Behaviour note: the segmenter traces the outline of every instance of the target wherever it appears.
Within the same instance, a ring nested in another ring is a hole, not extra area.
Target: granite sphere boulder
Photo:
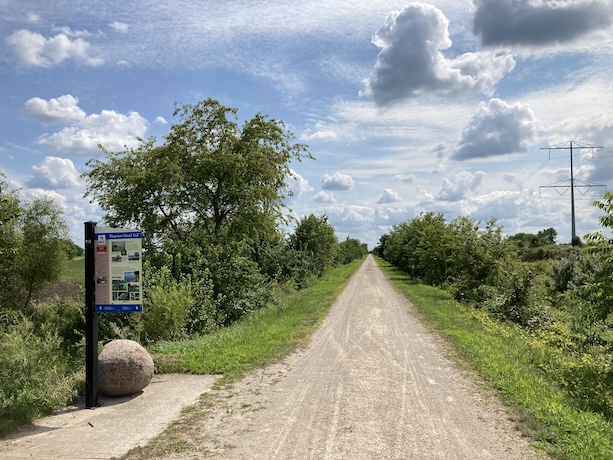
[[[119,339],[107,343],[104,347],[98,358],[99,372],[98,391],[102,394],[109,396],[126,396],[141,391],[150,383],[154,373],[154,362],[149,353],[139,344],[133,340]]]

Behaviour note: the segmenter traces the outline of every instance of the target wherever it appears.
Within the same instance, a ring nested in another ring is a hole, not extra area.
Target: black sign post
[[[96,222],[85,222],[85,286],[86,330],[86,408],[94,408],[99,406],[98,399],[98,315],[95,305],[95,230]]]

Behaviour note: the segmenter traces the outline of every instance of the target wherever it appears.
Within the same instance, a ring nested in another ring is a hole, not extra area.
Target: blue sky
[[[298,179],[291,184],[296,194],[287,203],[296,218],[312,213],[327,215],[341,239],[351,235],[373,247],[390,227],[427,211],[444,212],[447,219],[467,215],[483,222],[495,215],[507,234],[557,228],[560,242],[570,241],[570,196],[542,186],[569,180],[569,151],[548,151],[541,148],[573,141],[605,147],[601,149],[574,149],[575,179],[613,189],[613,0],[443,0],[424,3],[366,0],[311,1],[193,0],[59,1],[0,0],[0,117],[0,169],[25,201],[48,195],[64,210],[73,240],[82,245],[83,221],[102,221],[103,211],[83,197],[85,186],[80,176],[89,158],[102,156],[98,144],[113,152],[138,143],[135,139],[168,134],[175,102],[192,103],[210,97],[238,110],[243,121],[260,112],[284,121],[317,159],[291,165]],[[580,236],[600,228],[592,201],[603,195],[603,187],[576,192],[577,232]]]

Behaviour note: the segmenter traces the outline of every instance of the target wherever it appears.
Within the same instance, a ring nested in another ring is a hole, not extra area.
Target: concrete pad
[[[182,409],[197,402],[200,395],[210,390],[217,376],[177,374],[154,375],[150,384],[142,391],[134,395],[115,398],[99,396],[100,407],[93,409],[85,409],[84,405],[71,407],[50,416],[40,419],[12,434],[0,441],[0,456],[3,460],[24,459],[56,460],[75,459],[109,459],[123,455],[133,448],[144,444],[154,437],[179,416]]]

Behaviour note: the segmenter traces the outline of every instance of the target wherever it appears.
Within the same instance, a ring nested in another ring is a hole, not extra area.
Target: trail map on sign
[[[96,312],[142,312],[142,231],[101,227],[95,227],[95,294]]]

